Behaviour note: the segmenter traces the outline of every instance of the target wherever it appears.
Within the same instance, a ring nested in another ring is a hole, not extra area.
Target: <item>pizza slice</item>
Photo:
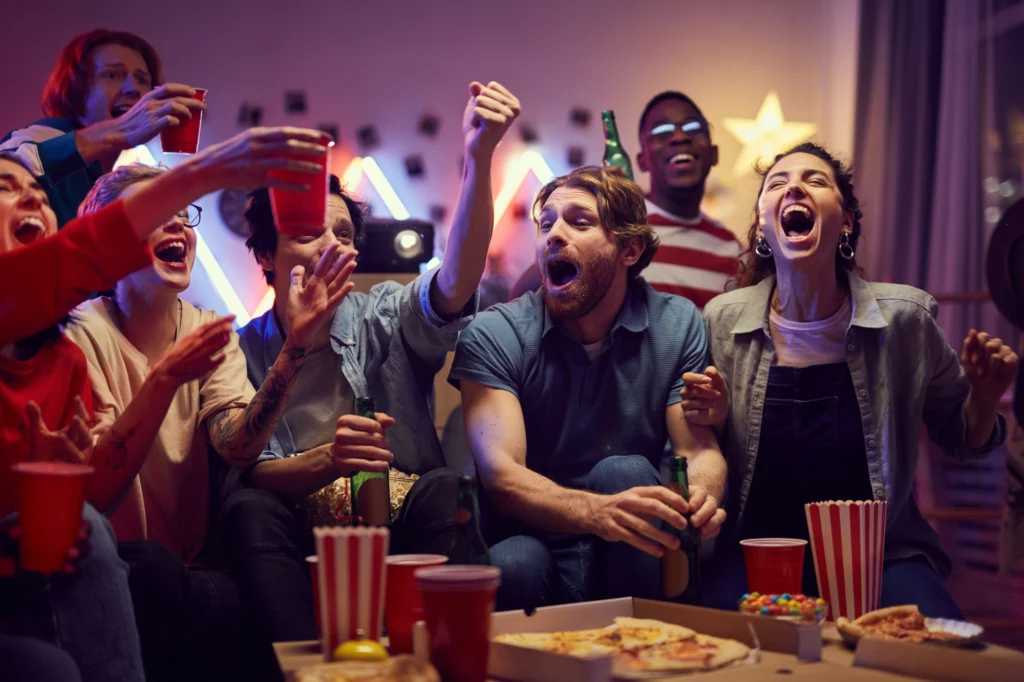
[[[735,640],[723,639],[701,634],[697,634],[691,638],[663,643],[658,645],[639,650],[622,652],[617,657],[617,662],[626,665],[630,670],[647,672],[701,670],[712,670],[746,658],[750,652],[749,647]]]
[[[928,641],[945,642],[963,639],[958,635],[948,632],[928,630],[924,617],[915,604],[883,608],[867,613],[852,621],[842,617],[837,618],[836,625],[840,632],[855,640],[865,636],[869,636],[892,641],[905,641],[919,643]]]
[[[615,617],[614,622],[614,631],[604,638],[600,638],[596,641],[601,644],[616,645],[619,650],[631,651],[670,642],[691,639],[696,635],[695,631],[685,627],[650,619],[641,619],[629,617]]]

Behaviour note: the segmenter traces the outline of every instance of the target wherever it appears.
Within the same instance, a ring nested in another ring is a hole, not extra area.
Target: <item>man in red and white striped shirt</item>
[[[655,226],[660,246],[650,266],[642,272],[644,277],[657,291],[685,296],[701,308],[712,298],[724,290],[727,279],[736,272],[741,245],[733,233],[699,211],[707,176],[718,161],[718,148],[712,144],[708,122],[692,99],[680,92],[666,91],[655,96],[644,109],[639,122],[640,152],[636,155],[639,169],[650,174],[650,191],[646,198],[649,223]]]

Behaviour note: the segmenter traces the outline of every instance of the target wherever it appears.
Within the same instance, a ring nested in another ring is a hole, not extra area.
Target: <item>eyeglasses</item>
[[[689,136],[708,135],[709,130],[707,121],[703,119],[691,118],[680,123],[666,122],[660,123],[654,126],[648,133],[648,138],[653,141],[660,142],[665,142],[671,139],[672,135],[678,130]]]
[[[177,213],[177,217],[181,220],[186,227],[193,228],[197,227],[201,221],[202,207],[192,204]]]

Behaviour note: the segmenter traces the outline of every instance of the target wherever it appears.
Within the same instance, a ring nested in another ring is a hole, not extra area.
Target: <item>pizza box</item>
[[[523,611],[494,613],[491,623],[491,637],[508,633],[543,632],[589,629],[611,624],[615,617],[624,616],[654,619],[685,626],[704,634],[741,641],[751,647],[755,646],[751,626],[762,651],[788,655],[773,659],[779,664],[820,661],[822,648],[821,626],[814,624],[802,624],[734,612],[639,599],[622,598],[540,608],[528,617]],[[488,675],[493,678],[527,682],[604,682],[612,679],[612,658],[607,656],[584,659],[500,643],[490,644]],[[422,621],[416,624],[414,638],[417,655],[427,657],[429,647],[425,625]],[[709,674],[715,675],[730,672],[729,667]],[[761,664],[747,668],[761,669]]]
[[[974,682],[978,680],[989,682],[1021,682],[1024,678],[1024,654],[999,647],[981,644],[971,648],[961,648],[925,643],[918,644],[884,640],[866,637],[859,640],[853,659],[853,666],[880,670],[936,682]]]

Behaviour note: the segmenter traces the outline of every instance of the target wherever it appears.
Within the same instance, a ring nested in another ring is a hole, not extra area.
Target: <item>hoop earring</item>
[[[772,258],[773,252],[770,246],[765,239],[763,235],[759,234],[757,237],[756,243],[754,251],[755,255],[763,259],[767,259]]]
[[[850,242],[850,237],[848,232],[842,232],[837,249],[840,256],[844,259],[849,261],[854,259],[855,251]]]

